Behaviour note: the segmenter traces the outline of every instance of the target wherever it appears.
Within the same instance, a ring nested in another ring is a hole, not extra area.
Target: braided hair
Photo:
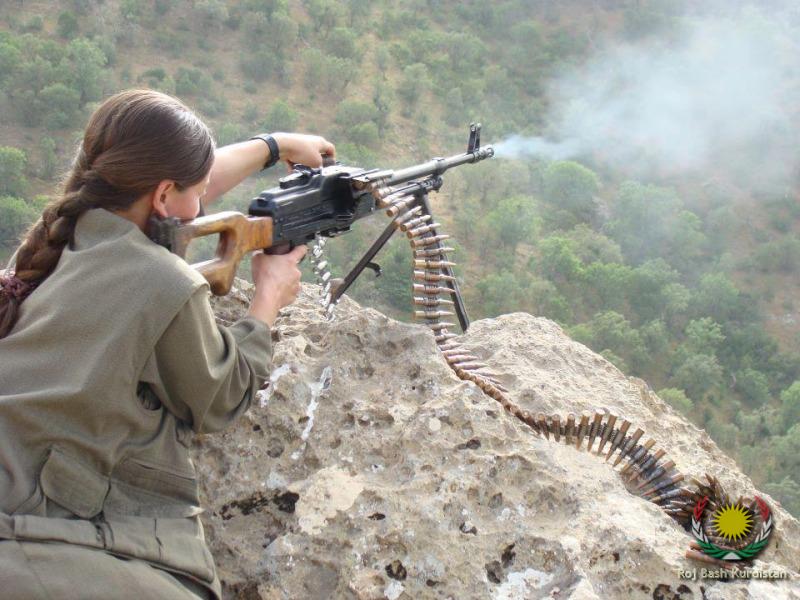
[[[152,190],[164,179],[174,180],[178,191],[197,184],[206,177],[213,163],[215,146],[210,130],[190,109],[174,97],[153,90],[135,89],[121,92],[109,98],[91,115],[81,144],[63,184],[63,192],[45,207],[40,218],[27,232],[17,253],[14,271],[15,280],[31,290],[42,283],[55,269],[65,246],[72,242],[76,223],[83,213],[95,207],[121,211]],[[0,340],[10,332],[17,320],[20,305],[25,299],[18,294],[3,293],[0,287]]]

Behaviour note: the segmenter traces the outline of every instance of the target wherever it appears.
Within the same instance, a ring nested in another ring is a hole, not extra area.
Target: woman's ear
[[[174,189],[174,182],[167,180],[162,180],[153,192],[151,198],[152,208],[152,212],[162,218],[166,218],[169,216],[167,208],[168,200],[168,193]]]

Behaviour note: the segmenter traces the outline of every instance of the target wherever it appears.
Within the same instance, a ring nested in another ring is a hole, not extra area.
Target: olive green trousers
[[[16,600],[105,600],[111,598],[122,600],[206,600],[212,598],[212,594],[202,586],[190,580],[154,567],[143,561],[119,558],[103,551],[70,544],[4,540],[0,540],[0,597]]]

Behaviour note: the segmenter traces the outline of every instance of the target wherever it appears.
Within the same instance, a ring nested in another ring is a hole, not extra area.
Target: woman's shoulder
[[[112,268],[119,280],[126,280],[140,288],[153,287],[157,289],[168,289],[179,295],[188,296],[200,287],[208,285],[205,279],[183,259],[149,239],[134,223],[103,209],[90,211],[81,218],[76,229],[75,245],[72,258],[84,266],[103,264]]]

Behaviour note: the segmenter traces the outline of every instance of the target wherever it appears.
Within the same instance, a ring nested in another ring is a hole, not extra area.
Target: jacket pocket
[[[109,489],[109,479],[77,459],[66,454],[57,447],[52,447],[41,471],[39,479],[42,490],[46,497],[81,518],[90,519],[102,511],[104,502]]]
[[[121,515],[177,518],[194,516],[202,512],[199,503],[199,494],[197,482],[194,476],[175,469],[167,469],[164,465],[151,463],[138,459],[129,458],[117,465],[112,475],[111,486],[104,508],[107,515]]]

